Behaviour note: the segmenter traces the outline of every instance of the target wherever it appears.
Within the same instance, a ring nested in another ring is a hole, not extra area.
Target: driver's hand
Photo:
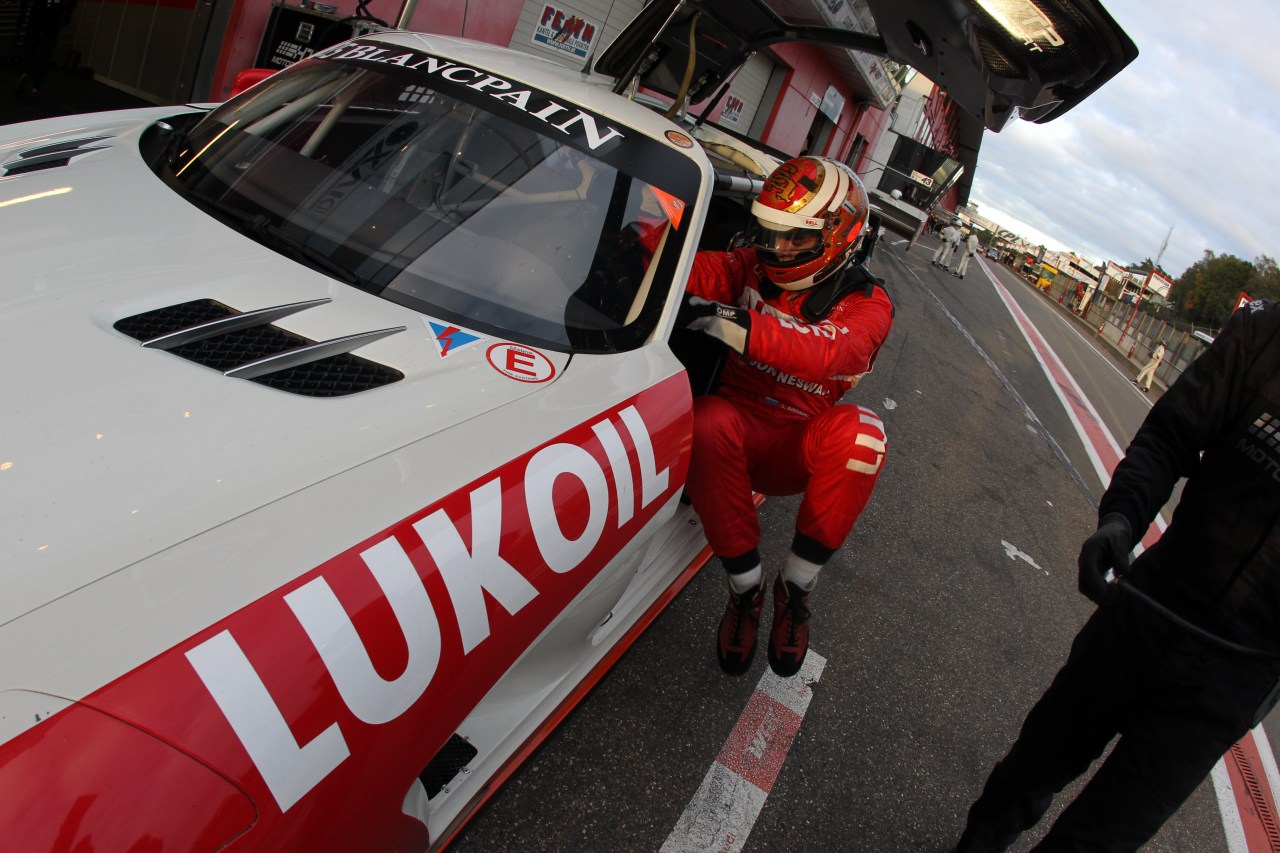
[[[1097,531],[1087,538],[1083,544],[1078,560],[1078,587],[1080,592],[1100,605],[1116,589],[1106,579],[1107,571],[1112,569],[1117,580],[1130,569],[1129,554],[1133,546],[1132,532],[1128,520],[1121,514],[1111,513],[1101,519]]]
[[[739,353],[745,353],[749,337],[751,312],[747,309],[722,303],[709,301],[693,295],[688,295],[680,310],[677,320],[678,324],[690,329],[701,331],[722,341]]]

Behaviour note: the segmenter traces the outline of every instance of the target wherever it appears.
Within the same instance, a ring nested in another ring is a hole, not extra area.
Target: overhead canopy
[[[809,43],[885,57],[913,67],[941,87],[960,108],[991,130],[998,131],[1014,116],[1042,123],[1064,114],[1137,57],[1137,48],[1097,0],[903,0],[865,0],[875,24],[863,30],[832,26],[811,0],[652,0],[595,63],[596,71],[618,78],[620,90],[637,77],[642,85],[677,99],[688,68],[690,34],[692,29],[696,58],[687,93],[691,104],[705,99],[754,52],[777,43]]]

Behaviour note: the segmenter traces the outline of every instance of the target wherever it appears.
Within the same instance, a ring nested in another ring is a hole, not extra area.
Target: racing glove
[[[1130,569],[1129,554],[1133,545],[1132,532],[1128,519],[1117,513],[1110,513],[1101,519],[1097,530],[1084,541],[1078,560],[1078,587],[1080,592],[1098,604],[1102,604],[1114,589],[1109,583],[1106,576],[1109,569],[1113,571],[1117,580]]]
[[[747,309],[722,303],[709,301],[690,294],[679,312],[678,322],[689,329],[701,331],[722,341],[739,353],[745,353],[749,336],[751,312]]]

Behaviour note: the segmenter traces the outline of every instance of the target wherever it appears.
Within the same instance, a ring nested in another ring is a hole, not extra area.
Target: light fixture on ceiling
[[[1006,31],[1019,40],[1031,50],[1040,51],[1047,47],[1062,47],[1066,42],[1057,31],[1052,20],[1031,0],[976,0],[977,4],[1002,26]]]

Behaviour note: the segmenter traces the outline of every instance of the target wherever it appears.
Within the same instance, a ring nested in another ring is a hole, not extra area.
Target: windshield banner
[[[596,153],[601,153],[617,145],[624,137],[623,132],[603,119],[580,108],[559,103],[546,93],[474,68],[422,52],[382,46],[357,40],[317,52],[313,58],[344,62],[372,63],[385,66],[396,66],[478,92],[564,133],[578,143]]]

